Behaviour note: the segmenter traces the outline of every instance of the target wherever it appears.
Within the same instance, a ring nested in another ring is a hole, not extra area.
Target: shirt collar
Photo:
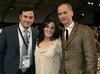
[[[74,22],[72,22],[68,28],[64,28],[66,29],[69,30],[73,30],[72,29],[74,26]]]
[[[19,23],[19,27],[22,33],[24,30],[25,30],[23,26],[22,27],[21,23]],[[31,27],[30,26],[27,30],[30,32],[31,31]]]

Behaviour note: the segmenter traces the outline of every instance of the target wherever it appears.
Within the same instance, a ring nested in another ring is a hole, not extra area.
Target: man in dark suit
[[[35,70],[34,57],[34,51],[36,43],[36,40],[38,35],[38,31],[35,29],[31,27],[34,21],[35,15],[33,8],[29,7],[26,6],[26,7],[21,8],[19,16],[20,20],[19,24],[14,25],[9,27],[4,28],[0,36],[0,74],[35,74]],[[26,42],[24,36],[26,33],[23,31],[27,30],[27,37],[28,41],[27,39],[28,42]],[[27,54],[24,54],[25,53]]]
[[[63,55],[63,57],[61,63],[61,69],[60,73],[63,74],[96,74],[97,66],[97,57],[96,50],[95,39],[93,35],[92,29],[89,27],[85,25],[79,24],[73,21],[72,18],[74,13],[73,12],[72,7],[71,5],[67,3],[65,3],[61,4],[58,8],[58,15],[59,19],[64,26],[64,30],[63,28],[61,39],[62,38]],[[68,39],[66,39],[66,36],[65,36],[67,32],[66,31],[65,29],[69,30],[68,31]]]

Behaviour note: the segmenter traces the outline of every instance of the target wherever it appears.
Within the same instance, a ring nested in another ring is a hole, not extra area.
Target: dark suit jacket
[[[7,74],[16,74],[17,70],[18,71],[20,60],[19,46],[18,33],[18,25],[14,25],[9,27],[8,27],[3,30],[0,36],[0,73]],[[38,35],[38,31],[36,31],[36,30],[32,28],[32,46],[33,60],[33,71],[35,69],[34,58],[34,51],[36,43],[36,40]]]
[[[67,42],[65,42],[64,37],[64,30],[62,33],[62,41],[63,53],[63,57],[61,63],[61,74],[64,74],[64,69],[66,70],[67,74],[96,74],[97,64],[97,57],[96,48],[95,41],[92,30],[88,27],[86,26],[81,24],[75,23],[75,26],[74,26],[70,35]]]

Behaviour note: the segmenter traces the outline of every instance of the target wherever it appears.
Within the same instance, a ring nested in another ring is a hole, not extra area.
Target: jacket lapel
[[[61,40],[62,38],[61,42],[62,40],[62,44],[63,50],[66,46],[66,43],[64,35],[64,27],[62,30]]]
[[[32,50],[33,54],[35,50],[34,51],[36,44],[36,32],[35,34],[36,30],[35,32],[32,26]]]
[[[67,47],[69,45],[72,40],[73,40],[77,33],[78,28],[78,24],[76,22],[75,24],[69,37],[67,43]]]
[[[13,29],[13,39],[15,47],[19,52],[19,45],[18,32],[18,25],[15,25]]]

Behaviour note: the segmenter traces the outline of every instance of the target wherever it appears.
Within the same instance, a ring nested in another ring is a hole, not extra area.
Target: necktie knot
[[[29,42],[29,32],[26,28],[24,31],[24,39],[27,45]]]
[[[25,28],[24,33],[28,34],[29,31],[26,29]]]

